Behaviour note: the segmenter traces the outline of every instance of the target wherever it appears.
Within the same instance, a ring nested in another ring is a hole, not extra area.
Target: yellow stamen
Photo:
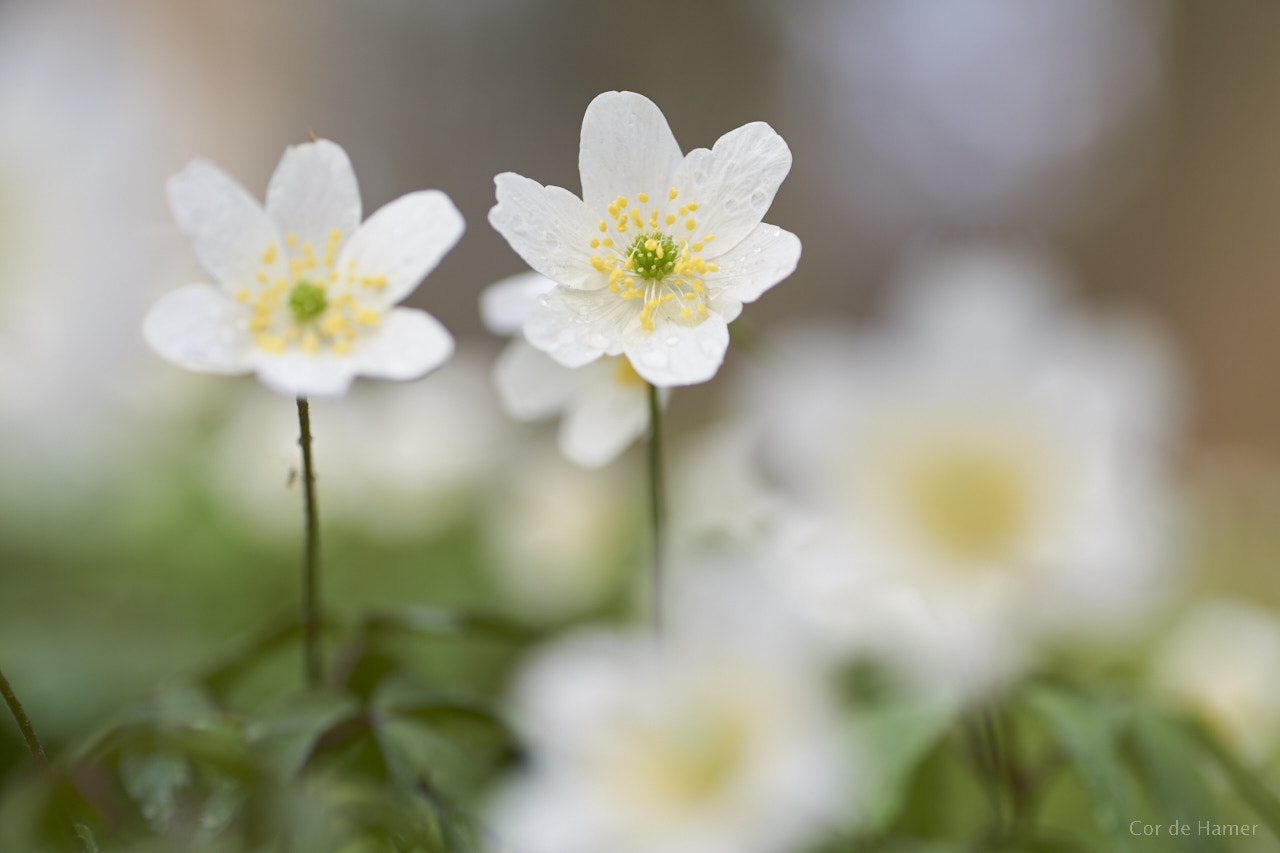
[[[273,353],[279,353],[284,351],[285,347],[285,340],[279,336],[264,334],[266,333],[260,333],[255,336],[255,342],[262,348]]]

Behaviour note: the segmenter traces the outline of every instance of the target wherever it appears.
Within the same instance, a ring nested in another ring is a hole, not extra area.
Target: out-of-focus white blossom
[[[136,336],[136,321],[148,298],[144,286],[155,266],[141,233],[148,214],[144,188],[164,178],[153,166],[167,128],[158,118],[162,107],[149,78],[155,68],[134,65],[141,50],[135,33],[101,4],[77,2],[47,3],[18,0],[0,5],[0,466],[21,510],[38,494],[64,499],[85,495],[130,464],[136,451],[151,441],[181,395],[156,393],[138,406],[138,388],[158,392],[154,361]]]
[[[791,164],[791,153],[782,138],[766,124],[754,121],[722,136],[711,150],[697,148],[684,156],[659,108],[649,99],[631,92],[604,92],[591,102],[583,119],[579,164],[583,188],[581,200],[560,187],[546,187],[512,172],[496,176],[497,202],[488,220],[531,267],[559,285],[538,300],[522,329],[527,341],[567,367],[580,367],[606,355],[624,355],[644,381],[663,387],[694,384],[710,380],[721,366],[729,342],[728,325],[743,308],[796,269],[801,244],[794,234],[761,222]]]
[[[849,788],[848,754],[816,661],[768,601],[740,584],[716,583],[676,597],[669,632],[661,645],[645,634],[591,633],[568,637],[543,650],[521,673],[515,698],[515,719],[531,750],[531,766],[500,793],[491,817],[502,848],[518,853],[774,853],[801,849],[857,804]]]
[[[538,273],[525,273],[505,279],[487,288],[481,296],[481,314],[487,328],[493,333],[515,336],[494,365],[494,383],[507,414],[521,420],[540,420],[562,414],[557,446],[568,459],[587,467],[600,467],[614,460],[649,428],[648,387],[624,356],[607,356],[578,368],[565,367],[524,340],[520,330],[540,299],[556,287],[555,282]]]
[[[1156,689],[1188,708],[1247,761],[1260,762],[1272,755],[1280,739],[1280,682],[1275,675],[1280,669],[1280,618],[1272,611],[1239,602],[1219,600],[1200,603],[1176,625],[1155,659],[1153,679]]]
[[[1014,671],[1044,636],[1122,626],[1162,597],[1169,552],[1169,463],[1178,420],[1167,353],[1147,329],[1136,324],[1088,322],[1062,303],[1050,270],[1032,254],[982,248],[944,251],[916,258],[895,293],[889,323],[877,332],[835,328],[805,330],[783,348],[788,355],[760,402],[776,415],[771,451],[776,470],[812,517],[781,543],[779,580],[840,643],[889,652],[928,684],[978,689]]]
[[[620,586],[622,570],[646,519],[638,499],[638,485],[623,470],[587,471],[552,454],[534,451],[513,461],[495,485],[495,493],[487,506],[486,529],[494,560],[492,566],[498,587],[521,613],[541,619],[556,619],[581,613],[600,603]]]
[[[791,109],[814,111],[807,117],[824,124],[824,144],[809,155],[826,167],[820,173],[835,197],[868,228],[963,227],[976,223],[1024,226],[1028,218],[1044,223],[1081,210],[1095,212],[1143,175],[1163,83],[1170,4],[1157,0],[971,0],[958,4],[937,0],[817,0],[802,4],[772,5],[791,41],[792,86],[804,86],[806,98],[789,98]]]

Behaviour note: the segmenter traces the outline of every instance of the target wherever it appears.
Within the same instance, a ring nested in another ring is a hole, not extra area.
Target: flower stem
[[[303,571],[303,606],[305,674],[308,686],[313,688],[318,686],[321,680],[322,668],[319,640],[319,535],[317,503],[315,496],[309,404],[306,398],[300,396],[297,400],[300,429],[299,444],[301,448],[303,465],[303,484],[305,500],[305,529]]]
[[[30,751],[46,774],[49,770],[49,763],[43,747],[38,738],[30,721],[9,682],[2,672],[0,672],[0,691],[18,725]]]
[[[663,627],[665,504],[665,491],[662,460],[662,428],[658,389],[650,383],[648,390],[650,425],[649,456],[648,460],[652,535],[652,559],[651,594],[652,618],[655,634],[661,638]]]

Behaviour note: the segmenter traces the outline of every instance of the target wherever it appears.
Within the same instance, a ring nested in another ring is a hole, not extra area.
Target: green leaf
[[[294,618],[262,633],[247,643],[244,648],[205,670],[199,677],[200,682],[217,696],[222,696],[235,681],[260,664],[271,655],[301,637],[303,624]]]
[[[900,814],[906,797],[910,794],[912,778],[922,761],[945,735],[954,719],[955,709],[950,704],[914,705],[894,705],[861,710],[851,724],[850,733],[854,755],[867,765],[874,781],[866,795],[866,803],[857,820],[857,831],[874,833],[885,830]]]
[[[1128,739],[1129,750],[1140,778],[1165,822],[1207,818],[1216,811],[1211,793],[1205,783],[1201,758],[1194,744],[1189,741],[1186,730],[1167,719],[1152,713],[1140,711],[1133,716]],[[1221,845],[1212,838],[1195,834],[1178,835],[1179,843],[1186,849],[1198,851],[1218,850]]]
[[[489,615],[468,613],[427,606],[408,606],[373,615],[366,620],[365,628],[370,635],[399,632],[415,634],[426,638],[451,640],[464,639],[481,639],[520,643],[534,639],[537,635],[536,630],[509,620]]]
[[[1192,723],[1183,723],[1183,730],[1211,756],[1223,768],[1239,795],[1266,823],[1275,838],[1280,839],[1280,800],[1257,775],[1242,764],[1233,754],[1199,726]]]
[[[1129,816],[1135,813],[1130,781],[1120,757],[1120,738],[1122,731],[1119,709],[1080,692],[1048,683],[1029,686],[1023,698],[1027,708],[1048,726],[1072,763],[1078,770],[1091,791],[1095,818],[1099,828],[1113,839],[1116,849],[1127,850],[1131,845],[1128,827]]]
[[[276,706],[253,717],[245,724],[245,735],[250,745],[264,762],[265,766],[280,778],[290,778],[300,770],[314,750],[317,740],[342,720],[356,713],[358,705],[351,697],[326,692],[306,692],[291,696]]]

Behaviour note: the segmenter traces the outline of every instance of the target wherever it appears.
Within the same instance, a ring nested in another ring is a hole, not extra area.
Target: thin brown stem
[[[30,751],[37,762],[46,773],[49,771],[49,763],[44,749],[26,713],[18,699],[8,679],[0,671],[0,692],[14,717]]]
[[[322,673],[321,651],[319,645],[319,530],[312,455],[312,441],[309,404],[306,398],[298,397],[297,402],[300,427],[299,445],[302,451],[305,524],[303,567],[303,636],[305,675],[308,686],[314,688],[320,684]]]
[[[648,390],[650,423],[648,464],[652,537],[652,572],[651,576],[652,618],[655,633],[660,639],[663,631],[665,504],[665,489],[662,458],[662,440],[661,411],[658,388],[650,384]]]

